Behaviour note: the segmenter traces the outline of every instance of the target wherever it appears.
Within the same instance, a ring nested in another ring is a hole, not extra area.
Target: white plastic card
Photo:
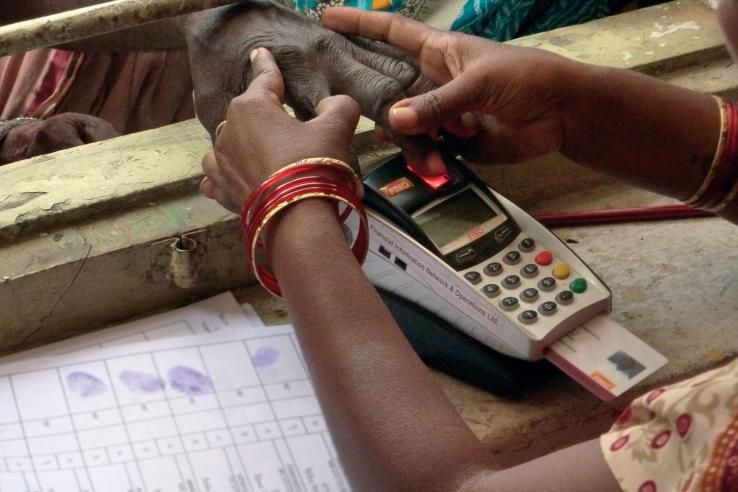
[[[554,343],[545,351],[546,358],[601,399],[609,401],[621,395],[667,363],[666,358],[606,315],[599,315]]]

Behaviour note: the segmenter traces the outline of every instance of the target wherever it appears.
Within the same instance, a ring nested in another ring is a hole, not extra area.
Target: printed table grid
[[[151,340],[151,334],[157,331],[176,327],[182,325],[191,334],[196,334],[196,332],[187,320],[175,321],[177,322],[165,323],[161,325],[157,325],[142,332],[139,334],[147,341]],[[130,338],[133,335],[120,335],[122,336],[112,337],[102,342],[92,345],[91,347],[103,348],[108,345]],[[80,349],[76,349],[72,351],[77,351]]]
[[[121,490],[129,491],[168,490],[205,490],[205,483],[212,483],[213,477],[204,477],[205,470],[193,458],[203,456],[220,466],[225,474],[220,476],[225,491],[247,492],[264,490],[263,475],[250,476],[251,460],[244,459],[245,450],[258,445],[261,452],[271,454],[278,460],[281,485],[277,490],[307,490],[316,487],[314,474],[300,469],[297,463],[305,453],[299,455],[292,449],[302,447],[308,438],[317,455],[324,453],[326,457],[325,467],[331,472],[331,486],[326,490],[348,490],[320,410],[280,418],[275,405],[301,403],[315,396],[295,339],[290,335],[267,335],[227,342],[204,339],[193,345],[152,351],[134,350],[118,357],[85,359],[84,365],[102,363],[116,404],[87,411],[73,411],[68,400],[68,388],[64,387],[62,372],[80,366],[76,363],[60,364],[53,368],[62,387],[67,413],[27,419],[22,414],[13,385],[14,379],[23,374],[36,374],[38,370],[29,370],[8,375],[18,418],[15,422],[4,421],[0,426],[0,454],[4,444],[22,441],[26,453],[19,456],[0,456],[0,492],[15,492],[14,485],[4,485],[3,476],[10,474],[22,477],[20,492],[67,492],[46,483],[51,473],[67,473],[74,488],[68,492],[93,492],[113,489],[101,488],[106,476],[116,475],[121,482]],[[190,397],[171,397],[170,389],[162,390],[163,396],[133,404],[123,404],[114,383],[110,363],[117,359],[149,356],[159,378],[164,381],[163,368],[158,366],[156,355],[168,352],[195,349],[205,373],[211,374],[202,348],[241,344],[258,379],[258,384],[221,389]],[[294,349],[305,378],[272,382],[265,381],[253,362],[254,355],[247,342],[268,342],[278,338],[287,339]],[[41,454],[32,452],[31,444],[37,439],[49,440],[71,435],[76,439],[76,450]],[[170,419],[176,431],[165,436],[148,439],[131,437],[132,428]],[[102,433],[118,429],[124,431],[120,442],[95,448],[85,448],[79,437],[86,432]],[[271,418],[256,419],[244,425],[232,425],[228,412],[242,410],[267,404]],[[210,417],[217,416],[211,427],[189,432],[182,431],[178,420],[200,415]],[[152,459],[177,472],[170,484],[151,483]],[[130,411],[162,403],[168,405],[168,414],[131,420]],[[75,421],[79,416],[94,420],[117,411],[118,422],[78,429]],[[234,395],[259,389],[264,394],[259,402],[233,403]],[[72,431],[44,433],[43,427],[67,425],[62,419],[70,420]],[[21,439],[3,437],[2,428],[9,429],[13,425],[20,427]],[[188,411],[173,407],[173,400],[177,405],[202,403],[204,409]],[[26,431],[31,428],[40,433],[31,437]],[[296,385],[296,396],[289,396]],[[299,385],[309,385],[309,392]],[[224,405],[227,396],[232,401]]]

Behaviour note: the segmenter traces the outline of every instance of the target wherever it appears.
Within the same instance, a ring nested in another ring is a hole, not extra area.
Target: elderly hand
[[[239,213],[251,190],[258,186],[276,171],[289,164],[308,157],[328,157],[350,162],[352,157],[350,145],[361,112],[357,103],[347,96],[333,96],[316,103],[316,117],[310,121],[302,122],[288,114],[283,107],[285,88],[283,77],[271,53],[262,47],[250,53],[254,79],[244,94],[232,100],[227,111],[227,118],[216,138],[214,150],[203,158],[202,165],[206,177],[201,184],[201,192],[235,213]]]
[[[567,110],[577,98],[586,93],[585,65],[539,50],[510,46],[467,35],[436,30],[426,25],[398,15],[370,12],[348,8],[330,8],[323,14],[322,25],[340,32],[387,42],[419,62],[423,73],[440,87],[424,94],[402,100],[391,108],[389,120],[394,131],[407,135],[416,135],[442,131],[446,142],[468,158],[485,161],[518,161],[574,146],[577,142],[564,140],[573,133],[568,132]]]
[[[102,119],[87,115],[75,113],[63,113],[47,119],[25,124],[12,129],[0,144],[0,163],[8,163],[85,144],[100,141],[119,136],[119,134],[110,123]]]
[[[199,119],[211,134],[223,119],[230,100],[244,90],[252,76],[248,53],[261,46],[270,50],[284,75],[285,83],[285,101],[293,107],[298,118],[304,121],[315,116],[318,103],[328,96],[342,94],[350,96],[359,103],[362,113],[390,131],[395,143],[403,149],[410,160],[426,167],[433,174],[444,169],[431,139],[425,136],[406,136],[392,131],[387,119],[388,111],[392,104],[408,96],[423,93],[433,87],[414,64],[391,47],[367,39],[349,39],[324,28],[302,15],[276,2],[253,0],[239,5],[217,9],[189,16],[184,26],[192,64],[192,72],[196,95],[196,108]]]

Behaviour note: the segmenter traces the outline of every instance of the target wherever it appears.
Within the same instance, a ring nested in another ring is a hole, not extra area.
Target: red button
[[[538,254],[535,258],[535,262],[539,265],[544,266],[551,264],[553,260],[553,256],[551,252],[546,249]]]
[[[444,174],[437,176],[430,176],[424,175],[418,172],[414,169],[412,165],[408,164],[407,167],[412,173],[416,175],[430,187],[435,190],[448,183],[449,179],[448,175]]]

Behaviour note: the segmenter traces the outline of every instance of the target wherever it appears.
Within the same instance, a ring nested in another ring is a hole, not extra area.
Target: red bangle
[[[276,295],[281,295],[281,290],[275,277],[258,263],[256,256],[259,238],[264,227],[270,219],[287,207],[301,200],[318,197],[334,199],[344,203],[354,209],[359,214],[360,222],[359,232],[352,248],[354,254],[360,262],[364,261],[368,247],[368,238],[366,217],[361,203],[358,199],[357,195],[347,188],[328,183],[315,182],[296,185],[294,189],[285,190],[280,196],[273,200],[271,206],[262,208],[255,214],[247,232],[247,256],[249,263],[258,279],[267,290]]]
[[[251,220],[250,215],[255,206],[257,201],[271,188],[290,177],[312,171],[321,171],[325,172],[330,169],[339,170],[343,170],[347,174],[351,176],[355,183],[356,192],[359,193],[363,185],[358,177],[348,165],[335,159],[327,158],[315,158],[311,159],[305,159],[286,166],[270,176],[255,190],[250,195],[247,199],[242,210],[242,215],[241,224],[243,229],[245,224]]]
[[[268,221],[294,203],[311,198],[329,198],[336,202],[339,219],[343,224],[354,212],[358,215],[358,233],[351,249],[357,260],[363,263],[368,250],[368,224],[365,211],[359,197],[362,184],[358,177],[347,164],[331,159],[308,159],[292,164],[273,174],[248,197],[242,211],[241,224],[243,234],[246,241],[246,255],[250,266],[259,281],[267,290],[275,295],[282,295],[277,279],[258,261],[257,254],[260,249],[263,254],[261,234]],[[339,211],[341,202],[345,205],[345,210]]]
[[[293,200],[301,195],[307,194],[324,193],[343,193],[335,183],[312,179],[299,182],[295,182],[291,186],[285,187],[269,196],[261,207],[253,214],[253,218],[247,225],[244,234],[246,238],[252,238],[268,214],[283,203]]]
[[[318,162],[304,162],[301,161],[287,166],[280,171],[274,173],[249,195],[242,210],[242,224],[250,220],[249,212],[253,209],[257,200],[264,195],[266,191],[291,177],[313,171],[325,171],[332,168]],[[346,166],[351,173],[351,177],[355,179],[357,183],[357,191],[362,184],[347,164]],[[341,167],[336,169],[346,169]]]
[[[268,291],[277,296],[281,295],[281,290],[275,276],[259,264],[256,257],[257,244],[258,238],[255,237],[251,239],[248,257],[249,257],[251,267],[260,282]],[[352,252],[359,262],[362,263],[366,257],[368,246],[368,240],[366,216],[361,211],[359,203],[353,205],[361,218],[361,224],[359,228],[359,233],[351,249]],[[348,204],[349,202],[338,194],[330,194],[320,193],[318,194],[306,193],[295,198],[291,198],[289,205],[301,200],[318,197],[323,198],[331,198]],[[255,234],[260,234],[262,228],[259,228]],[[277,208],[277,213],[281,212],[281,209]]]

